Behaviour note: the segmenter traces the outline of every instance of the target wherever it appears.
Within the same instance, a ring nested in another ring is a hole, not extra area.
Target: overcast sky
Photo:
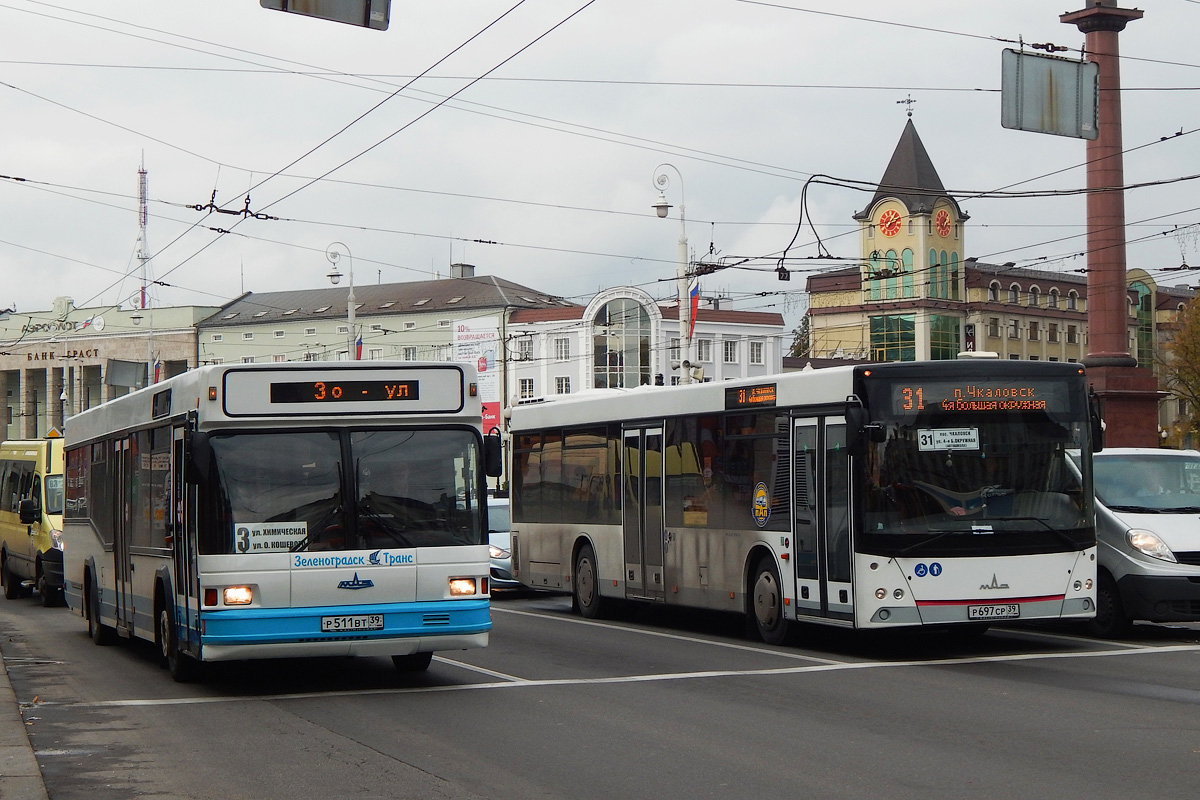
[[[944,183],[969,214],[965,255],[1055,270],[1084,268],[1085,204],[1079,195],[1050,199],[972,199],[972,195],[1017,184],[1023,189],[1070,190],[1084,187],[1084,141],[1002,129],[1000,122],[1001,54],[1019,41],[1082,47],[1083,35],[1057,17],[1086,3],[827,0],[392,0],[390,30],[380,32],[263,9],[256,0],[0,0],[0,176],[0,308],[44,312],[60,294],[83,306],[137,303],[137,171],[143,160],[149,177],[149,238],[154,305],[220,305],[239,294],[327,286],[326,248],[341,241],[352,253],[355,285],[429,279],[455,262],[582,303],[602,287],[637,284],[659,299],[672,296],[681,204],[693,257],[737,266],[703,278],[704,295],[724,294],[726,308],[778,311],[794,326],[803,310],[805,275],[842,262],[799,260],[819,255],[807,217],[789,252],[790,283],[776,280],[775,262],[795,236],[805,181],[814,173],[877,183],[901,134],[910,97],[914,123]],[[1180,263],[1199,265],[1200,182],[1172,180],[1200,173],[1200,61],[1195,46],[1200,0],[1152,0],[1121,36],[1126,183],[1169,182],[1127,192],[1128,261],[1169,285],[1198,283]],[[834,257],[859,257],[853,216],[872,195],[847,188],[812,184],[806,211]],[[655,218],[653,175],[669,162],[671,217]]]

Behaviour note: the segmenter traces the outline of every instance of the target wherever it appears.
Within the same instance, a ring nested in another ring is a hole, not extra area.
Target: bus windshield
[[[201,538],[201,551],[207,554],[248,554],[273,552],[449,546],[484,543],[482,502],[476,482],[479,469],[477,438],[471,431],[454,429],[372,430],[349,431],[261,432],[214,435],[211,439],[215,468],[214,506]]]
[[[45,513],[51,515],[61,515],[63,511],[64,491],[64,476],[60,474],[46,476],[44,484],[45,502]]]
[[[1091,502],[1077,472],[1068,465],[1068,450],[1085,448],[1086,428],[1083,422],[1040,411],[1007,411],[990,415],[947,413],[938,410],[881,421],[866,454],[867,488],[864,497],[863,540],[859,550],[893,556],[918,556],[1067,551],[1092,544]]]

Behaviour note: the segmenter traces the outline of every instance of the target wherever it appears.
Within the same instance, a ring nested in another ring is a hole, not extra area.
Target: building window
[[[254,356],[248,356],[243,358],[242,356],[241,363],[247,364],[254,363],[255,361]]]
[[[440,319],[437,324],[439,328],[449,328],[453,322],[450,319]]]
[[[411,330],[416,327],[416,323],[411,321],[406,321],[403,325],[404,330]]]
[[[959,319],[955,317],[943,315],[932,315],[930,319],[930,360],[949,360],[957,358],[957,354],[961,351]]]
[[[1028,356],[1030,361],[1037,361],[1039,360],[1039,356],[1035,355]]]
[[[669,357],[672,361],[676,361],[680,360],[680,341],[678,337],[672,337],[670,340],[670,353]]]
[[[735,340],[727,340],[723,342],[723,362],[727,364],[734,364],[738,363],[738,342]]]
[[[1029,288],[1028,301],[1028,305],[1031,307],[1038,307],[1040,302],[1040,291],[1038,287],[1034,286]]]
[[[342,335],[346,335],[349,333],[349,329],[348,325],[338,325],[336,328],[336,333]]]
[[[1020,321],[1017,319],[1013,319],[1009,321],[1008,328],[1008,339],[1020,339]]]
[[[870,343],[872,357],[879,361],[916,361],[916,351],[915,317],[911,315],[889,315],[870,318]]]
[[[531,378],[521,378],[519,381],[519,396],[522,400],[534,397],[534,380]]]
[[[570,360],[570,340],[567,338],[557,338],[554,340],[555,352],[555,360],[561,362]]]
[[[273,356],[273,362],[278,363],[285,362],[288,360],[286,355],[277,354]]]
[[[1069,344],[1078,344],[1078,330],[1076,325],[1067,325],[1066,336],[1066,342]]]
[[[273,338],[281,339],[285,337],[285,330],[273,330]]]
[[[712,363],[712,340],[708,339],[700,339],[696,341],[696,358],[698,362],[708,363]]]
[[[305,351],[302,361],[316,361],[321,360],[318,353],[311,351]]]
[[[383,356],[383,348],[369,348],[367,356],[368,360],[382,360]]]
[[[217,333],[211,334],[211,342],[219,342],[223,341],[223,334]]]
[[[1068,292],[1067,303],[1067,310],[1077,310],[1078,304],[1078,295],[1076,291],[1072,290]]]
[[[1047,334],[1047,341],[1053,343],[1059,342],[1059,327],[1057,323],[1048,323]]]
[[[1019,298],[1021,289],[1019,285],[1014,283],[1015,284],[1010,285],[1008,293],[1008,302],[1014,304],[1019,303]]]
[[[1141,281],[1133,282],[1132,287],[1137,294],[1137,301],[1135,309],[1137,322],[1136,329],[1136,350],[1135,355],[1139,367],[1150,368],[1152,364],[1154,337],[1153,312],[1153,294],[1147,285]]]
[[[317,332],[315,328],[304,328],[304,336],[315,336]]]
[[[406,346],[402,348],[402,360],[407,361],[416,361],[418,358],[418,348],[414,346]]]
[[[753,365],[761,365],[765,363],[764,352],[764,343],[759,341],[753,341],[749,343],[749,363]]]
[[[1018,354],[1009,354],[1008,359],[1011,360],[1018,360],[1020,359],[1020,355]]]
[[[1059,291],[1053,287],[1048,293],[1047,304],[1048,308],[1055,309],[1059,308]]]
[[[254,334],[251,332],[243,332],[241,336],[243,341],[249,341],[254,339]]]
[[[571,390],[569,377],[560,377],[555,377],[555,390],[558,395],[570,394]]]
[[[994,281],[988,285],[988,301],[993,302],[999,302],[1000,298],[1000,284]]]
[[[1040,336],[1039,323],[1036,321],[1029,321],[1029,341],[1040,341]]]
[[[999,338],[1001,325],[1000,318],[994,317],[989,318],[987,331],[990,338]]]
[[[532,338],[522,338],[517,340],[516,345],[516,360],[521,361],[531,361],[533,358],[533,342]]]

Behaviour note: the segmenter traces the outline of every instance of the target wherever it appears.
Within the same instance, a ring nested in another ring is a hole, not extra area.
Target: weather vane
[[[902,104],[907,106],[907,115],[910,119],[913,114],[912,107],[917,101],[912,98],[910,93],[905,100],[900,100],[895,102],[898,104]]]

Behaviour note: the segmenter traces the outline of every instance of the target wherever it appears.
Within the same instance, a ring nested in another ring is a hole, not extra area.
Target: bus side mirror
[[[848,453],[853,456],[860,456],[865,454],[867,441],[867,417],[864,407],[857,405],[852,405],[847,407],[845,415],[846,421],[846,445]]]
[[[494,427],[484,438],[484,472],[489,477],[499,477],[503,475],[503,447],[499,429]]]
[[[1091,425],[1092,451],[1097,452],[1103,450],[1104,446],[1105,430],[1106,426],[1103,418],[1101,406],[1099,398],[1093,391],[1089,396],[1088,408]]]
[[[209,446],[207,433],[188,430],[185,445],[188,453],[185,474],[185,482],[195,485],[207,483],[209,476],[209,465],[211,461],[211,447]]]
[[[25,498],[18,501],[18,509],[20,524],[27,525],[35,524],[40,521],[41,513],[41,509],[38,500],[33,498]]]

